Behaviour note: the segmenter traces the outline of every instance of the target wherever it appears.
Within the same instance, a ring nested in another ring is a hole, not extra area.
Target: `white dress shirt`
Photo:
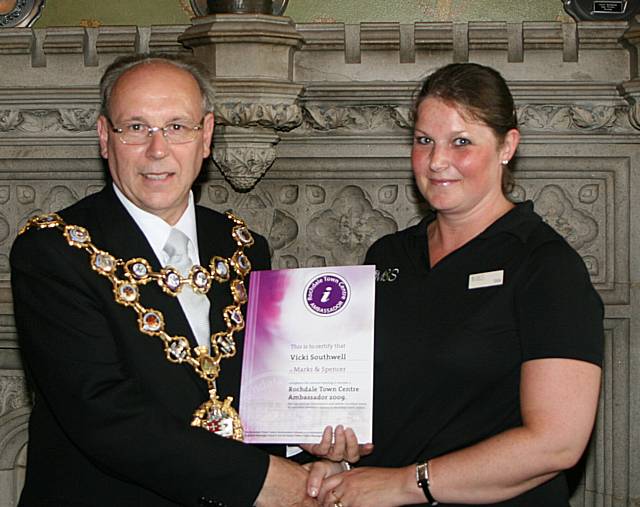
[[[141,230],[152,248],[162,267],[166,267],[168,256],[163,250],[172,228],[177,228],[190,239],[188,249],[189,256],[196,264],[200,264],[195,213],[195,205],[192,192],[190,192],[188,205],[185,211],[176,224],[172,226],[158,216],[141,209],[134,204],[113,184],[115,194]],[[196,336],[198,343],[209,347],[209,335],[201,332],[201,336]],[[194,319],[189,317],[189,312],[185,311],[186,316],[192,329],[197,329],[194,325]],[[181,300],[182,293],[177,296],[180,303],[184,310],[184,306]]]

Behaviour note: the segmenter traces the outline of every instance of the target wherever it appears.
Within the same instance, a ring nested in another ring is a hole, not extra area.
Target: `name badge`
[[[485,287],[498,286],[503,284],[504,274],[504,270],[499,270],[490,272],[478,273],[469,275],[468,289],[484,288]]]

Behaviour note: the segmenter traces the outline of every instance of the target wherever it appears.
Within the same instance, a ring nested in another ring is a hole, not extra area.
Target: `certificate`
[[[320,441],[324,427],[341,425],[354,429],[360,443],[372,442],[373,352],[375,281],[375,266],[344,266],[257,271],[251,273],[246,322],[239,411],[247,443],[316,443]]]

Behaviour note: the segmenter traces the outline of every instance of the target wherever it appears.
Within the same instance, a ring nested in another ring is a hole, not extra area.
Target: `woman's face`
[[[475,120],[468,114],[461,115],[457,107],[434,97],[430,97],[422,101],[417,111],[412,152],[412,166],[417,186],[422,194],[432,207],[442,213],[463,215],[486,209],[495,204],[497,199],[505,200],[502,190],[502,162],[510,160],[515,152],[519,139],[519,132],[514,129],[509,131],[501,144],[492,129],[485,124]]]

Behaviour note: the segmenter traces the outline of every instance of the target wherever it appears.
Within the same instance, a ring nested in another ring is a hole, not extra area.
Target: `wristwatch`
[[[427,500],[429,505],[438,505],[438,503],[431,494],[430,489],[428,461],[416,464],[416,477],[417,485],[422,489]]]

